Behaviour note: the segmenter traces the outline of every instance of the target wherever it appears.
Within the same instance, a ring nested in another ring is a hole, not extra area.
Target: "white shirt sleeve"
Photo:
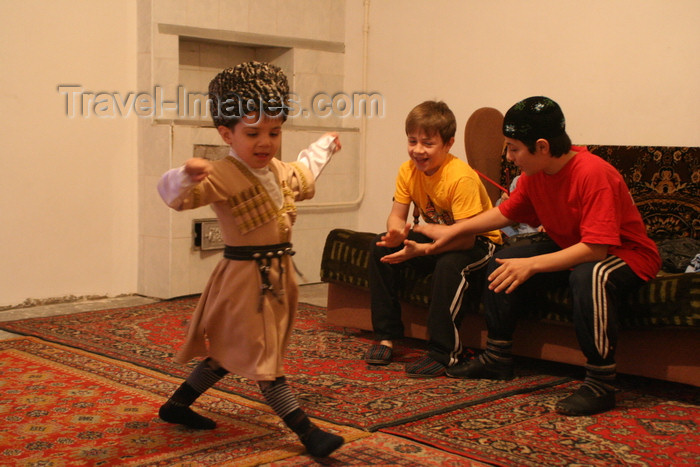
[[[332,155],[337,151],[337,147],[335,143],[335,136],[331,135],[325,135],[312,144],[308,148],[301,151],[298,156],[297,161],[305,164],[313,174],[315,179],[317,178],[323,169],[330,160]]]
[[[191,187],[195,185],[186,173],[183,166],[171,169],[162,175],[157,187],[159,194],[166,204],[172,207],[175,207],[176,201]]]

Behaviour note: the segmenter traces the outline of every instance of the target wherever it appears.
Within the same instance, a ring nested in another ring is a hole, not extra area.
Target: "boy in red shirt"
[[[617,311],[627,295],[655,276],[662,264],[656,246],[646,233],[646,228],[622,177],[615,168],[583,147],[572,146],[565,129],[564,115],[557,103],[546,97],[535,96],[516,103],[505,115],[503,129],[506,138],[507,158],[518,166],[522,173],[516,190],[499,206],[455,226],[421,226],[416,229],[434,239],[433,247],[438,248],[456,241],[461,235],[498,228],[517,222],[543,226],[551,240],[503,249],[494,255],[487,270],[488,285],[484,297],[488,336],[486,351],[476,359],[448,370],[448,375],[460,378],[510,379],[513,375],[512,338],[519,312],[530,304],[533,297],[550,288],[569,285],[573,298],[573,319],[580,347],[587,359],[585,379],[578,391],[556,403],[557,412],[568,415],[587,415],[609,410],[615,407],[614,382],[616,371],[614,356],[617,344]]]

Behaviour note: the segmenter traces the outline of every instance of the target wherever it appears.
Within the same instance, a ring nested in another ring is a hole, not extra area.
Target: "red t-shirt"
[[[592,154],[584,147],[573,148],[577,153],[560,171],[552,175],[542,172],[529,176],[522,174],[515,190],[508,199],[499,205],[500,212],[510,220],[531,225],[542,225],[552,240],[563,249],[580,242],[610,245],[608,253],[624,260],[638,276],[645,280],[653,279],[660,269],[661,261],[656,245],[647,235],[641,216],[621,175],[614,167],[599,157]]]

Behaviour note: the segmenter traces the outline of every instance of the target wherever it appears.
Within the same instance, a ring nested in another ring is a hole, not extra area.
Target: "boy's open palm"
[[[406,239],[403,243],[404,244],[404,248],[392,254],[383,256],[381,259],[382,262],[390,264],[397,264],[411,259],[418,256],[423,256],[427,253],[425,249],[426,244],[420,244],[414,241]]]
[[[193,158],[185,162],[184,169],[188,175],[191,181],[196,183],[201,181],[205,179],[211,173],[212,167],[211,163],[208,160],[200,158]]]

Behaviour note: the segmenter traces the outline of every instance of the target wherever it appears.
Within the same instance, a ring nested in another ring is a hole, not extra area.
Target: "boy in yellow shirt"
[[[432,240],[413,231],[407,222],[411,203],[416,205],[424,222],[450,225],[465,220],[491,208],[492,204],[478,175],[468,164],[449,153],[454,141],[456,122],[454,114],[444,102],[426,101],[415,107],[407,116],[405,128],[407,134],[409,159],[399,169],[392,208],[387,220],[387,231],[377,236],[370,260],[369,271],[372,319],[376,342],[366,351],[365,360],[370,364],[381,365],[390,363],[394,340],[402,338],[404,333],[397,293],[401,269],[405,264],[410,263],[422,270],[432,271],[432,286],[428,317],[429,349],[426,356],[405,366],[409,377],[432,377],[444,375],[446,368],[456,365],[463,350],[458,331],[469,301],[479,296],[483,284],[485,267],[502,237],[496,230],[462,238],[459,243],[426,254],[426,248]],[[407,239],[416,242],[404,244]]]

